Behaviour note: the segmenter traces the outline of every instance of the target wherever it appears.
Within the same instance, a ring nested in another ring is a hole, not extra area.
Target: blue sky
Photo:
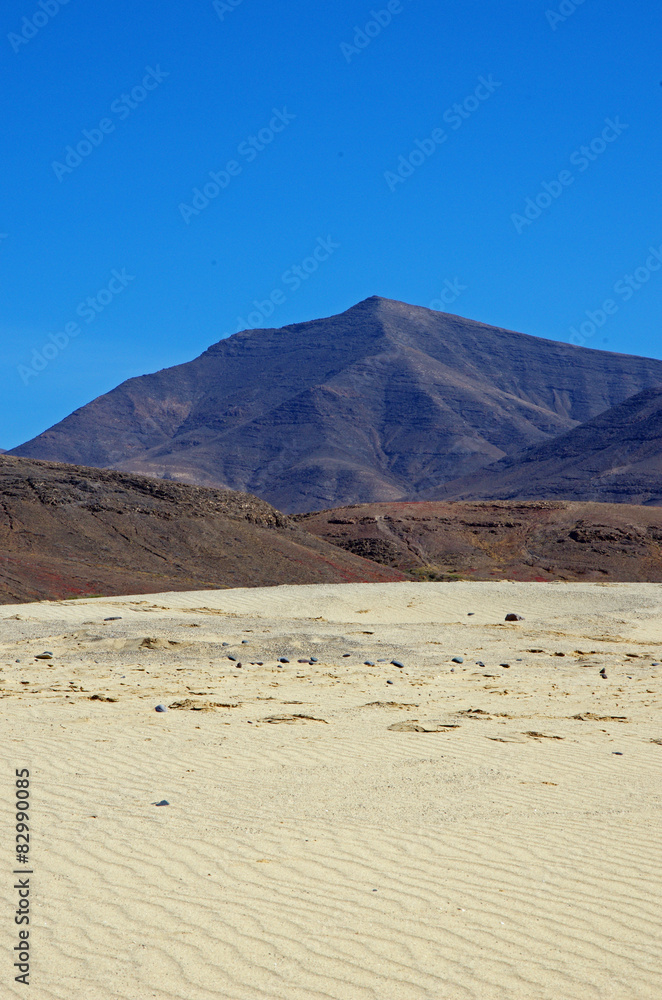
[[[435,0],[350,0],[322,5],[293,0],[283,5],[254,0],[85,4],[79,0],[10,0],[0,14],[0,63],[5,101],[0,218],[0,446],[12,448],[127,378],[189,360],[240,326],[277,326],[336,313],[375,293],[544,337],[661,358],[662,248],[660,185],[662,93],[657,3],[473,0],[446,6]]]

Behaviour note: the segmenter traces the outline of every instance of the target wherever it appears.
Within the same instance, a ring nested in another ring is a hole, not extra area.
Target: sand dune
[[[6,606],[0,608],[0,687],[7,790],[16,766],[32,769],[34,882],[31,996],[46,1000],[475,1000],[651,1000],[660,996],[662,837],[660,820],[662,595],[658,586],[643,584],[520,584],[502,583],[356,584],[194,592]],[[6,915],[16,907],[9,877],[1,890]],[[10,918],[0,922],[3,947],[16,944]],[[3,811],[3,844],[13,839],[13,816]],[[3,995],[24,996],[24,987],[14,983]],[[512,610],[524,620],[505,623]],[[46,649],[54,659],[35,660]]]

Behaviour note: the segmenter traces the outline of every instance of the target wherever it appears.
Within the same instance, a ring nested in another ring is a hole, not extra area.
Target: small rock
[[[371,666],[369,667],[374,667],[375,665],[376,664],[372,661],[364,661],[364,665]]]
[[[53,653],[49,651],[45,651],[40,654],[38,654],[34,657],[37,659],[52,659],[53,657]]]
[[[515,613],[510,613],[505,616],[505,621],[519,621],[524,620],[523,616]]]
[[[462,657],[457,656],[452,658],[451,662],[460,664],[464,663],[464,658]]]
[[[455,668],[451,668],[450,671],[451,672],[455,672]]]
[[[289,659],[285,658],[279,658],[278,662],[283,664],[287,664],[290,662]]]
[[[120,620],[122,620],[120,616],[115,616],[113,617],[109,617],[104,619],[105,622]]]
[[[600,670],[600,675],[603,679],[607,679],[607,675],[606,670],[604,667]]]
[[[163,713],[167,711],[167,707],[162,704],[159,704],[155,707],[155,711],[159,713]]]
[[[624,754],[621,752],[617,751],[613,751],[612,754],[614,755],[618,755],[622,756]]]
[[[310,660],[306,659],[299,659],[298,658],[297,663],[302,664],[309,664],[310,662]]]
[[[351,656],[352,655],[348,653],[346,654],[342,654],[343,656],[343,658],[347,658]]]
[[[391,660],[391,664],[401,669],[404,669],[404,665],[402,662],[395,660]]]
[[[317,658],[313,657],[311,657],[310,656],[309,661],[311,664],[319,662]]]
[[[505,663],[500,663],[499,666],[503,668],[510,668],[510,665],[511,664],[503,662]]]
[[[169,806],[170,803],[166,800],[164,799],[160,801],[152,803],[154,805],[158,807],[165,806]]]
[[[242,640],[242,644],[250,644],[249,641],[250,640]]]
[[[466,614],[468,615],[466,616],[473,616],[476,614],[472,612],[470,612]]]
[[[387,684],[392,685],[394,682],[391,680],[387,680],[386,682]]]
[[[482,661],[476,661],[476,665],[477,665],[484,668],[485,666],[484,662]]]
[[[232,661],[236,661],[238,659],[234,656],[229,654],[228,653],[227,658]]]
[[[242,663],[240,662],[236,662],[235,667],[238,668],[242,668]]]

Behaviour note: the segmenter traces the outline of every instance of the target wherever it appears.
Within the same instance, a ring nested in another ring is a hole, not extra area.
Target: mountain
[[[643,389],[662,383],[662,361],[570,346],[373,296],[337,316],[275,329],[245,331],[218,342],[193,361],[127,381],[13,451],[13,455],[115,469],[252,492],[291,513],[355,502],[421,497],[442,484],[559,435]]]
[[[310,535],[264,501],[245,494],[177,484],[117,472],[0,456],[0,604],[91,595],[109,595],[300,583],[398,581],[406,578],[402,573],[365,560]]]
[[[501,578],[523,581],[584,580],[662,582],[662,508],[622,504],[537,501],[454,502],[375,503],[297,515],[294,520],[307,530],[348,551],[396,568],[420,580],[490,580]]]
[[[514,499],[559,498],[662,506],[662,386],[643,391],[550,442],[527,450],[521,455],[504,459],[478,473],[447,484],[430,492],[430,498],[467,499]]]

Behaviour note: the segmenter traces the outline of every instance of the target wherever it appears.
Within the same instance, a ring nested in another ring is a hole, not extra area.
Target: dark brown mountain
[[[433,498],[472,499],[515,499],[558,498],[616,503],[633,503],[662,506],[662,386],[645,390],[552,441],[526,451],[522,455],[506,458],[478,473],[448,484],[430,493]]]
[[[177,484],[115,472],[4,456],[0,457],[0,604],[87,595],[109,595],[292,583],[397,581],[405,578],[401,572],[365,560],[310,535],[265,502],[247,494]]]
[[[525,581],[581,580],[662,582],[662,508],[617,504],[552,501],[515,502],[497,501],[493,502],[408,502],[358,505],[327,511],[296,515],[295,520],[307,530],[348,551],[383,563],[424,580],[485,580],[504,578]]]
[[[311,510],[352,502],[422,496],[444,483],[562,434],[645,388],[662,383],[662,361],[586,349],[545,340],[399,302],[372,297],[337,316],[282,328],[246,331],[220,341],[191,362],[125,382],[12,452],[16,455],[116,469],[251,492],[287,511]]]

